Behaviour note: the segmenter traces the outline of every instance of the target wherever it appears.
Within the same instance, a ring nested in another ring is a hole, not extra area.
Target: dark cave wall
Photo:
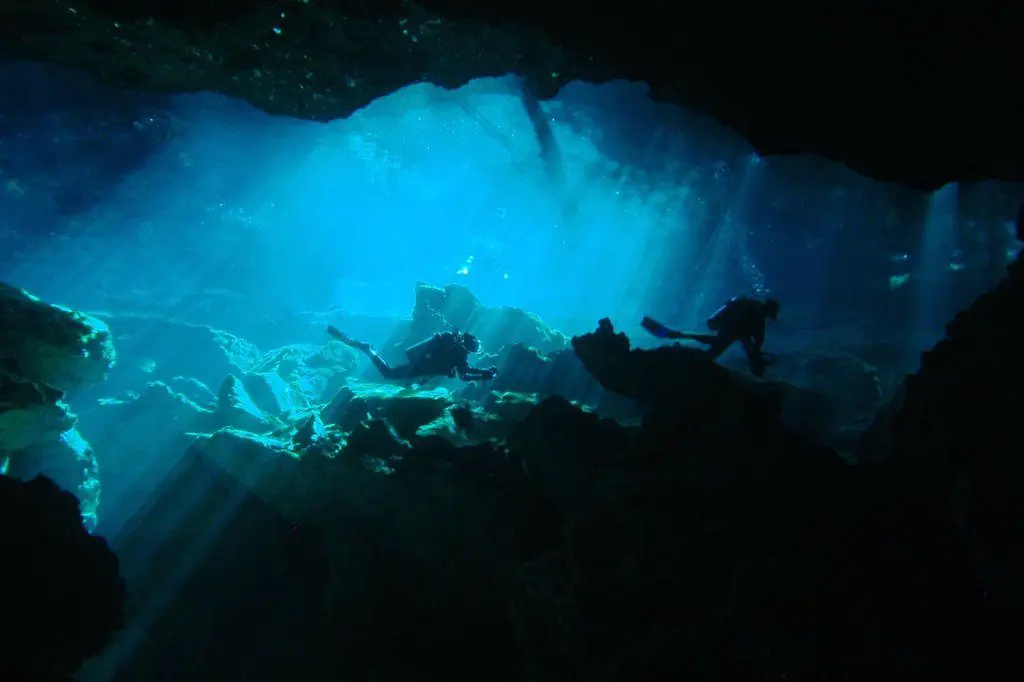
[[[938,4],[915,0],[899,4],[847,0],[824,4],[798,0],[767,4],[743,0],[723,4],[709,0],[672,5],[673,21],[664,21],[665,4],[657,0],[644,0],[625,11],[600,13],[578,0],[482,5],[453,0],[374,4],[360,0],[310,3],[286,0],[238,1],[192,10],[193,3],[92,1],[71,12],[58,0],[6,3],[0,12],[0,56],[80,66],[114,83],[167,92],[214,90],[242,98],[273,113],[323,120],[341,117],[409,83],[425,80],[453,88],[473,78],[514,72],[527,77],[538,96],[550,97],[571,80],[599,82],[622,78],[650,83],[655,98],[703,109],[737,130],[764,155],[811,152],[836,160],[875,178],[932,190],[952,180],[1023,179],[1024,135],[1019,124],[1024,106],[1015,66],[1024,61],[1024,49],[1015,32],[1024,19],[1020,5],[992,0]]]

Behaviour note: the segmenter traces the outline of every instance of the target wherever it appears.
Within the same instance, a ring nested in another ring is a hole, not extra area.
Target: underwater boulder
[[[407,439],[415,436],[418,429],[438,418],[453,400],[450,392],[442,388],[424,389],[383,383],[351,382],[338,391],[321,413],[324,423],[333,424],[346,431],[351,431],[363,421],[371,417],[381,419],[393,427],[398,437]]]
[[[584,366],[606,390],[626,396],[651,406],[670,408],[680,421],[702,431],[725,435],[738,433],[742,427],[741,422],[748,403],[757,398],[730,370],[708,358],[706,352],[677,345],[663,346],[650,350],[631,349],[630,341],[624,333],[616,333],[609,319],[602,319],[596,331],[572,338],[573,350]],[[770,395],[763,403],[773,402]]]
[[[87,385],[102,382],[115,362],[115,353],[110,331],[104,323],[97,319],[61,306],[46,303],[25,291],[0,282],[0,360],[13,360],[24,378],[32,382],[45,385],[66,393]]]
[[[509,419],[509,413],[514,410],[495,411],[490,408],[497,404],[503,406],[509,404],[503,400],[488,404],[486,408],[477,407],[467,403],[453,403],[447,406],[442,414],[432,421],[418,428],[416,434],[417,438],[441,437],[455,446],[465,446],[479,444],[502,439],[507,436],[511,424],[521,420],[536,403],[535,398],[524,397],[518,414]]]
[[[287,385],[290,396],[283,401],[289,404],[301,403],[307,404],[330,399],[338,389],[342,387],[358,366],[360,354],[343,344],[330,340],[322,345],[293,344],[267,352],[252,364],[250,371],[255,374],[276,375]],[[274,399],[280,402],[283,388],[279,385],[272,390],[278,397]]]
[[[77,419],[64,400],[65,394],[102,381],[114,364],[115,354],[109,331],[101,321],[63,307],[46,303],[22,290],[0,283],[0,471],[26,480],[43,473],[80,498],[90,527],[94,526],[99,498],[96,459],[87,441],[74,429]]]
[[[527,393],[507,391],[503,392],[491,391],[485,402],[485,407],[487,414],[492,415],[507,422],[514,423],[522,422],[532,415],[536,407],[546,396],[536,393]]]
[[[605,389],[652,407],[670,409],[680,421],[702,433],[717,433],[716,437],[727,438],[742,432],[746,419],[755,414],[769,415],[820,445],[830,445],[836,437],[835,408],[822,392],[795,386],[785,381],[756,379],[735,371],[709,358],[705,351],[676,344],[649,349],[633,349],[625,333],[616,333],[610,320],[600,320],[596,331],[572,338],[574,353]]]
[[[479,397],[489,392],[533,394],[545,396],[559,395],[571,401],[590,406],[602,414],[622,419],[632,419],[642,415],[643,406],[631,398],[605,390],[600,384],[586,369],[572,350],[567,348],[543,354],[535,348],[518,343],[503,348],[496,361],[500,371],[495,378],[487,382],[475,382],[459,392],[459,396],[468,398]]]
[[[236,428],[258,434],[268,433],[283,426],[283,422],[276,417],[276,412],[267,412],[258,405],[249,394],[243,381],[234,374],[229,374],[222,383],[218,395],[218,403],[216,413],[222,426]],[[266,407],[277,408],[275,404]]]
[[[569,339],[563,334],[551,328],[536,315],[514,307],[485,307],[465,286],[452,284],[442,288],[430,286],[421,282],[416,285],[415,303],[412,313],[412,322],[403,346],[408,346],[423,340],[432,334],[455,328],[471,332],[479,338],[483,353],[494,353],[506,346],[517,344],[535,348],[542,354],[569,347]]]
[[[292,436],[292,440],[295,446],[304,450],[309,450],[319,445],[328,438],[328,431],[317,413],[314,412],[309,414],[297,422]]]
[[[237,377],[254,404],[258,406],[260,410],[285,420],[292,418],[308,406],[307,402],[300,392],[291,386],[274,371],[267,372],[243,372]]]

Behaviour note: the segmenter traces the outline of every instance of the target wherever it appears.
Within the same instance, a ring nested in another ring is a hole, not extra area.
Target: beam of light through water
[[[855,207],[846,190],[874,198],[858,226],[867,233],[895,210],[882,186],[848,174],[766,185],[778,159],[761,160],[744,141],[717,125],[691,115],[682,119],[650,101],[644,87],[619,83],[600,87],[572,84],[555,100],[523,103],[521,87],[512,78],[477,81],[454,92],[419,84],[380,99],[348,119],[324,124],[271,117],[244,104],[211,95],[176,96],[169,116],[175,134],[91,207],[57,219],[42,211],[45,235],[27,242],[0,276],[46,299],[88,311],[130,311],[145,318],[132,332],[152,357],[129,360],[152,366],[144,379],[162,378],[194,351],[160,338],[166,318],[234,333],[265,351],[293,343],[323,345],[325,325],[343,319],[346,332],[382,347],[411,313],[416,283],[465,285],[487,306],[519,306],[570,334],[592,330],[597,319],[610,316],[620,330],[632,331],[648,312],[677,327],[702,327],[705,316],[733,295],[784,295],[783,318],[814,321],[823,307],[841,308],[853,294],[870,301],[856,311],[884,309],[891,300],[886,274],[879,275],[881,294],[866,287],[855,292],[826,286],[841,270],[851,282],[885,256],[866,245],[854,255],[833,251],[832,238]],[[915,352],[933,342],[950,316],[955,274],[948,268],[957,232],[956,186],[933,195],[916,268]],[[21,178],[4,176],[3,215],[31,216],[32,195]],[[110,528],[128,522],[134,509],[108,510]],[[877,335],[874,319],[856,320],[865,337]],[[0,224],[2,240],[24,226]],[[756,237],[771,233],[771,258]],[[633,343],[657,343],[646,335],[634,334]],[[130,342],[115,327],[115,345]],[[759,216],[783,216],[773,227]],[[126,426],[118,435],[143,438]],[[891,227],[910,234],[918,224]],[[817,170],[834,168],[815,159]]]
[[[951,296],[954,280],[953,258],[958,246],[957,240],[959,215],[958,200],[958,184],[951,183],[933,193],[929,200],[916,267],[912,276],[915,283],[916,305],[913,344],[919,352],[929,347],[948,321],[948,312],[945,303]]]
[[[674,327],[703,329],[706,316],[735,294],[780,297],[783,313],[767,332],[771,352],[823,351],[834,359],[855,342],[902,343],[892,354],[916,354],[934,343],[958,306],[981,291],[965,291],[964,273],[950,267],[969,202],[958,205],[956,184],[932,194],[916,250],[923,196],[907,197],[817,159],[759,158],[745,141],[712,121],[652,102],[640,84],[570,85],[554,100],[536,101],[515,78],[478,80],[454,92],[419,84],[378,100],[349,118],[325,124],[271,117],[242,103],[207,94],[174,97],[168,116],[173,134],[100,194],[97,202],[63,214],[52,210],[62,177],[16,177],[8,160],[19,139],[6,139],[0,189],[0,277],[43,298],[109,319],[119,353],[119,375],[83,398],[68,396],[83,435],[107,459],[100,480],[117,481],[118,495],[101,495],[99,531],[122,543],[191,443],[169,425],[186,396],[175,379],[201,380],[212,401],[183,414],[212,410],[225,375],[277,372],[256,367],[270,350],[300,347],[333,369],[326,328],[329,323],[375,346],[390,362],[400,363],[417,284],[466,286],[486,307],[518,306],[568,334],[587,332],[606,316],[639,347],[662,343],[637,328],[647,313]],[[186,509],[209,492],[196,483],[135,548],[134,565],[167,560],[162,593],[137,612],[91,679],[110,679],[173,603],[205,547],[215,542],[241,501],[229,500],[198,529],[194,552],[161,560],[161,538],[193,527]],[[330,380],[379,381],[369,361],[361,356]],[[151,404],[124,399],[121,411],[95,407],[160,383],[166,390]],[[990,202],[1000,191],[982,186],[975,197],[989,226],[1004,213]],[[271,474],[259,462],[232,472],[244,485]],[[581,366],[561,385],[593,383]],[[999,232],[999,257],[1012,240]]]

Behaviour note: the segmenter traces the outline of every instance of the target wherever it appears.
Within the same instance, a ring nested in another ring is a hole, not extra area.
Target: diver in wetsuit
[[[709,317],[706,324],[715,334],[702,334],[676,331],[668,329],[650,318],[644,318],[642,324],[645,328],[661,338],[686,339],[709,345],[708,354],[711,358],[716,358],[723,354],[731,344],[737,341],[741,342],[746,353],[751,371],[755,376],[764,376],[766,366],[772,362],[772,358],[761,351],[765,338],[767,320],[776,320],[779,309],[779,302],[771,299],[762,301],[741,296],[737,296],[730,300]]]
[[[497,375],[497,368],[478,369],[468,366],[468,356],[480,350],[479,340],[473,334],[458,331],[439,333],[405,350],[408,360],[406,364],[393,366],[372,349],[371,344],[354,340],[332,326],[328,326],[327,332],[335,339],[367,355],[385,379],[396,380],[431,377],[444,377],[453,378],[457,376],[464,381],[489,380]]]

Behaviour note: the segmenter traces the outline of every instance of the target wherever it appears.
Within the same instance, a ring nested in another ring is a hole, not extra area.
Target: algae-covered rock
[[[115,353],[109,330],[103,322],[67,308],[46,303],[25,291],[0,282],[0,360],[15,360],[24,378],[66,392],[103,380],[115,361]]]
[[[274,400],[283,401],[282,409],[293,409],[297,403],[307,404],[328,398],[340,388],[358,365],[359,356],[356,351],[340,343],[329,342],[321,346],[294,344],[268,352],[251,365],[250,373],[277,377],[288,386],[292,395],[284,399],[281,384],[272,378],[268,380],[277,386],[271,390],[279,396]]]
[[[272,505],[288,518],[306,520],[317,518],[331,505],[332,497],[341,494],[349,485],[342,467],[336,466],[332,457],[296,449],[287,438],[256,434],[235,428],[224,428],[198,438],[193,447],[195,451],[208,458],[260,499]]]
[[[62,433],[75,426],[75,418],[62,401],[63,393],[47,385],[33,382],[22,375],[10,358],[0,368],[0,454],[23,450],[41,442],[47,443],[56,441]]]
[[[98,462],[91,446],[76,429],[70,428],[55,436],[50,435],[8,455],[7,475],[28,481],[39,475],[44,475],[66,490],[74,494],[79,499],[81,511],[87,527],[91,530],[96,528],[100,498],[100,481],[98,477]]]
[[[281,427],[283,423],[272,414],[261,409],[247,391],[244,383],[232,373],[224,380],[218,393],[217,414],[222,425],[236,428],[257,433],[267,433]]]
[[[275,371],[265,372],[244,372],[236,377],[254,405],[264,412],[285,418],[292,418],[309,406],[309,402],[298,389],[286,381]]]
[[[115,362],[115,354],[109,331],[103,322],[64,307],[48,304],[20,289],[0,283],[0,463],[9,475],[27,479],[43,473],[79,497],[88,525],[94,526],[99,497],[96,459],[87,441],[75,430],[76,418],[63,400],[65,393],[102,381]]]
[[[393,426],[400,437],[407,438],[413,436],[419,428],[440,416],[452,400],[450,392],[442,388],[432,389],[420,389],[390,384],[363,382],[350,382],[336,394],[320,414],[324,422],[338,425],[342,430],[350,430],[367,418],[374,417],[381,419]]]
[[[471,332],[480,339],[483,353],[498,353],[502,348],[516,344],[535,348],[543,354],[569,347],[569,338],[546,324],[536,315],[515,307],[486,307],[466,287],[459,285],[448,285],[442,288],[434,287],[421,282],[417,284],[411,324],[405,338],[400,342],[403,347],[419,342],[434,333],[456,328]]]

